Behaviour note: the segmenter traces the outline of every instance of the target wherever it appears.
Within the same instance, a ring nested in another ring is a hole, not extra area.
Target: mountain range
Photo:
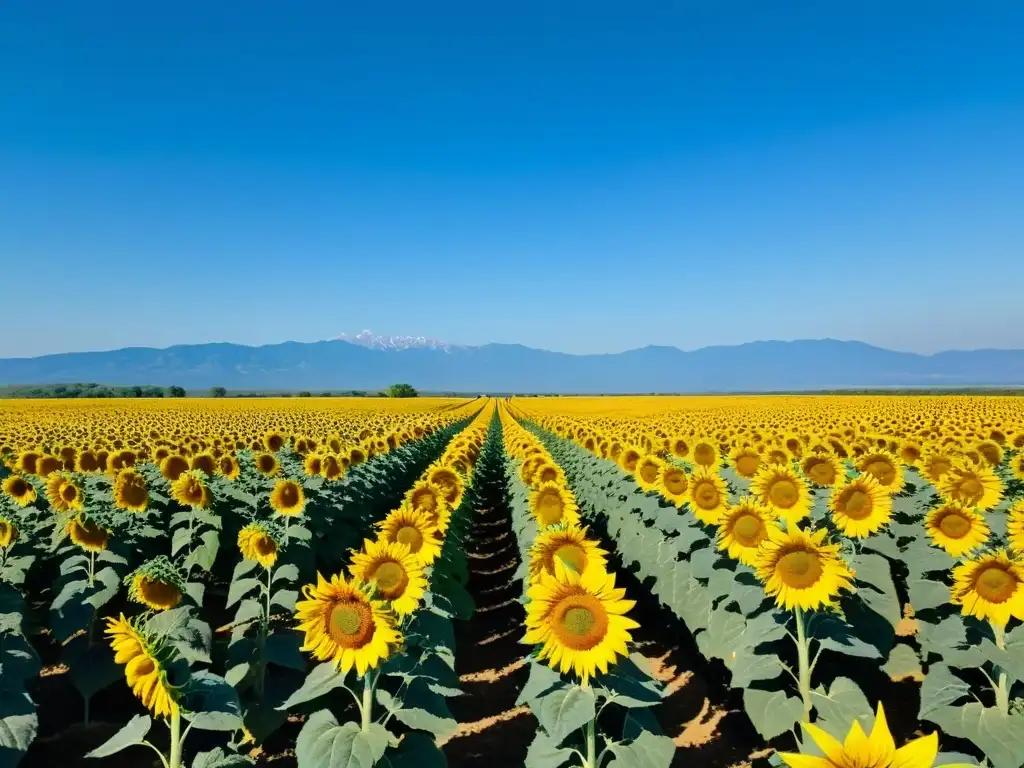
[[[262,346],[217,343],[46,355],[41,357],[0,359],[0,385],[96,382],[108,385],[177,385],[192,389],[221,386],[234,390],[374,390],[402,381],[424,391],[578,393],[738,392],[898,387],[1024,386],[1024,350],[951,351],[925,355],[887,350],[860,342],[831,340],[763,341],[685,351],[673,347],[651,346],[613,354],[572,355],[511,344],[460,346],[414,337],[377,337],[367,331],[352,338],[307,343],[291,342]]]

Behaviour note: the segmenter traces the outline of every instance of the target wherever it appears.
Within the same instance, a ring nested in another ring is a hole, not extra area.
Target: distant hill
[[[602,393],[718,392],[815,390],[892,387],[1024,386],[1024,350],[954,351],[923,355],[887,350],[859,342],[826,340],[768,341],[684,351],[671,347],[646,347],[615,354],[573,355],[535,349],[519,345],[492,344],[476,347],[434,346],[379,349],[340,340],[305,343],[292,342],[256,347],[225,343],[174,346],[165,349],[131,348],[100,352],[58,354],[39,357],[0,359],[0,385],[15,385],[94,381],[113,386],[128,386],[143,382],[158,386],[179,385],[191,390],[220,386],[233,390],[378,389],[396,382],[408,382],[421,391],[470,391]]]

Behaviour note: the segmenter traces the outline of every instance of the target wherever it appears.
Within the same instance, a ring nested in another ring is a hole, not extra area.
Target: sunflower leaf
[[[583,688],[577,685],[572,685],[565,688],[557,688],[530,702],[530,708],[540,724],[552,738],[556,744],[560,744],[572,732],[579,729],[596,716],[596,697],[593,688]]]
[[[606,768],[669,768],[675,753],[675,746],[671,738],[644,731],[632,743],[628,744],[609,743],[609,749],[615,756]]]
[[[324,662],[313,668],[307,676],[301,686],[284,701],[277,709],[283,711],[320,697],[339,687],[344,684],[344,676],[339,673],[335,665],[330,662]]]
[[[223,678],[206,671],[193,672],[187,686],[186,701],[190,711],[186,716],[195,728],[218,731],[232,731],[241,729],[243,724],[241,707],[236,690]]]
[[[944,706],[933,709],[928,718],[951,736],[968,739],[980,749],[994,768],[1020,768],[1020,756],[1024,754],[1024,715],[1013,713],[1005,714],[994,708],[988,708],[977,702],[971,702],[961,706]]]
[[[961,699],[969,695],[970,689],[968,685],[959,678],[954,675],[946,665],[940,663],[931,666],[922,684],[920,699],[921,703],[918,718],[934,720],[932,716],[951,706]]]
[[[785,691],[770,691],[748,688],[743,691],[744,709],[759,734],[766,739],[772,739],[792,729],[803,715],[803,705],[800,699],[790,695]]]
[[[858,685],[847,677],[839,677],[832,684],[827,692],[823,686],[811,691],[811,700],[818,717],[816,724],[841,741],[848,731],[851,723],[855,720],[859,721],[865,732],[870,732],[874,719],[874,713],[866,697]]]
[[[225,753],[222,748],[218,747],[210,751],[198,753],[192,763],[192,768],[237,768],[240,766],[254,765],[254,761],[247,756],[237,754]]]
[[[90,758],[101,758],[110,756],[130,746],[139,745],[143,740],[151,728],[151,718],[147,715],[136,715],[118,732],[103,744],[85,755]]]
[[[369,730],[364,732],[357,723],[351,721],[340,725],[329,710],[319,710],[307,720],[299,734],[296,746],[296,757],[300,764],[322,768],[370,768],[383,757],[390,741],[388,731],[378,724],[372,724]]]

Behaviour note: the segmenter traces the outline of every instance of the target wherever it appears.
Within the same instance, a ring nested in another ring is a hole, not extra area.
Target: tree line
[[[50,399],[65,398],[184,398],[187,390],[179,386],[160,387],[154,386],[110,386],[93,383],[64,384],[0,387],[0,397]],[[419,393],[409,384],[396,384],[383,391],[372,393],[360,390],[325,391],[315,394],[306,390],[293,394],[298,397],[365,397],[369,396],[390,397],[417,397]],[[211,387],[206,394],[211,397],[292,397],[293,393],[253,392],[243,392],[229,393],[225,387]]]

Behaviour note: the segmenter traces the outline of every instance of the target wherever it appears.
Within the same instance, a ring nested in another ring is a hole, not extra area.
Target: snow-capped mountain
[[[415,348],[449,351],[456,346],[445,342],[420,336],[387,336],[376,334],[369,330],[364,330],[355,334],[342,333],[333,340],[339,340],[372,349],[398,351]]]

